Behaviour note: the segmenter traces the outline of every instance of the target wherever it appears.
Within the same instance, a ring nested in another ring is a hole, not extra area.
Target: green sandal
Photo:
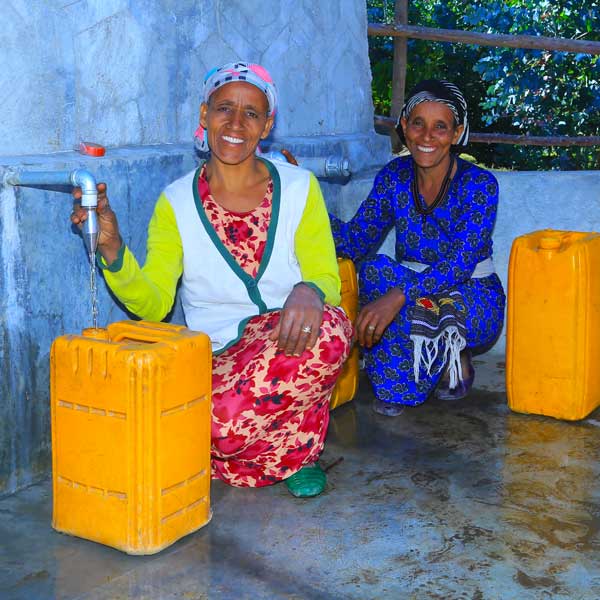
[[[318,464],[316,463],[304,467],[284,481],[291,495],[300,498],[305,498],[317,496],[324,491],[326,484],[326,474]]]

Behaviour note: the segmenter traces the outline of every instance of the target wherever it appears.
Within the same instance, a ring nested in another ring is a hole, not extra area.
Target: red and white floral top
[[[215,201],[211,194],[206,176],[206,165],[203,165],[198,178],[198,190],[207,217],[221,241],[232,256],[244,271],[254,278],[257,274],[265,249],[268,229],[271,219],[273,187],[273,181],[269,180],[264,198],[256,208],[247,212],[236,212],[225,209]]]

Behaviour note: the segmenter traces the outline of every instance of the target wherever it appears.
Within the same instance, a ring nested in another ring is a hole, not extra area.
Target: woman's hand
[[[385,330],[405,304],[407,298],[399,288],[393,288],[379,298],[363,307],[360,311],[355,324],[356,333],[359,343],[363,346],[370,348],[379,341]]]
[[[100,231],[98,241],[98,250],[109,265],[117,258],[122,241],[116,216],[110,206],[106,193],[106,183],[98,183],[97,188],[98,196],[97,211],[99,227]],[[73,207],[73,211],[71,215],[71,222],[80,228],[82,224],[88,217],[88,211],[84,208],[82,208],[80,202],[82,194],[80,188],[75,188],[72,193],[74,200]]]
[[[317,292],[306,284],[297,284],[289,295],[282,310],[278,324],[269,337],[273,341],[278,339],[278,349],[283,351],[288,356],[300,356],[305,350],[313,347],[318,339],[323,313],[323,303]]]

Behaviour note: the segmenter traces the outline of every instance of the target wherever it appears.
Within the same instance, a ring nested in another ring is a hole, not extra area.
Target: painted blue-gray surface
[[[279,0],[153,0],[82,0],[74,2],[46,2],[42,0],[5,0],[0,7],[0,88],[2,92],[2,119],[0,125],[0,155],[42,153],[70,149],[81,139],[95,141],[107,146],[190,142],[198,120],[199,95],[204,74],[212,67],[231,61],[245,59],[261,63],[271,71],[280,91],[280,108],[274,136],[311,136],[353,134],[372,131],[372,108],[366,32],[366,4],[361,0],[286,2]]]
[[[238,489],[214,481],[211,490],[213,517],[209,524],[159,554],[146,557],[128,556],[99,544],[56,533],[51,528],[51,494],[47,481],[0,501],[0,596],[5,600],[201,600],[212,598],[227,600],[407,599],[480,600],[588,600],[600,598],[600,478],[598,416],[588,422],[568,423],[549,418],[514,414],[507,409],[505,394],[476,391],[470,399],[456,403],[428,402],[393,419],[375,415],[370,408],[372,397],[363,380],[358,400],[334,410],[322,462],[325,467],[344,457],[329,472],[329,483],[323,496],[305,501],[292,498],[282,484],[260,489]]]
[[[49,398],[48,377],[50,345],[55,337],[68,333],[77,333],[92,324],[89,287],[90,269],[81,236],[70,226],[71,198],[68,194],[0,185],[0,373],[0,492],[13,490],[38,478],[49,467]],[[74,153],[33,157],[24,164],[15,159],[6,166],[36,170],[69,170],[83,166],[108,185],[111,202],[119,216],[124,237],[142,262],[145,255],[146,228],[156,199],[163,187],[196,165],[191,145],[112,150],[102,159],[85,159]],[[99,325],[129,317],[109,295],[103,280],[98,278]],[[174,319],[181,321],[181,316],[177,311]]]

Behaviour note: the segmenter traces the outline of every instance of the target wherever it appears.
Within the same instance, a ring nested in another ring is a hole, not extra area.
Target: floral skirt
[[[212,475],[233,486],[258,487],[272,484],[288,477],[305,465],[315,462],[322,450],[329,420],[329,400],[338,375],[349,352],[352,335],[352,324],[341,309],[326,305],[318,340],[314,347],[299,356],[288,356],[277,350],[277,343],[269,340],[268,336],[278,323],[281,313],[277,311],[253,317],[248,323],[240,341],[213,359],[212,419]]]

